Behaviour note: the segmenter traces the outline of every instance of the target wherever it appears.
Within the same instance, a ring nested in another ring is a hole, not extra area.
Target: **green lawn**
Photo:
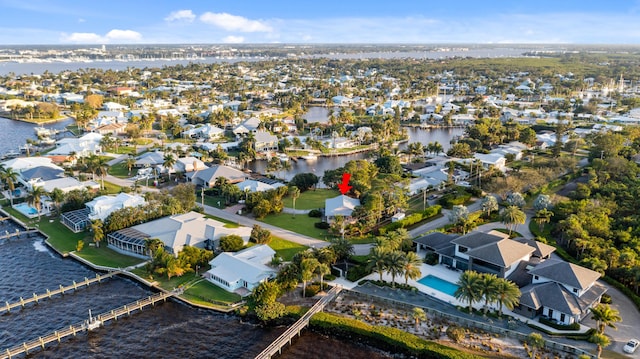
[[[292,214],[280,213],[276,214],[271,214],[262,220],[263,222],[301,234],[314,238],[324,240],[328,235],[326,230],[316,228],[313,223],[320,222],[320,218],[314,218],[304,214],[295,215],[295,219]]]
[[[309,247],[296,243],[277,237],[273,236],[271,242],[269,243],[269,247],[276,251],[276,255],[281,258],[285,261],[291,261],[295,254],[308,248]]]
[[[122,191],[122,187],[118,186],[118,185],[111,183],[107,181],[104,181],[104,190],[105,190],[107,194],[117,194],[121,192]],[[100,180],[96,181],[100,184],[102,184],[102,181]]]
[[[183,296],[189,300],[201,304],[207,305],[219,303],[232,304],[241,301],[241,296],[237,294],[229,292],[215,285],[207,280],[201,280],[201,281],[190,287],[184,292]]]
[[[219,196],[213,196],[205,195],[204,197],[204,201],[205,205],[223,209],[226,207],[225,204],[225,200],[223,197]],[[201,199],[200,194],[197,194],[197,202],[201,203]],[[219,203],[220,205],[217,204]]]
[[[318,189],[316,190],[311,190],[302,192],[296,201],[296,209],[313,209],[324,208],[326,199],[335,197],[341,194],[336,190],[322,189]],[[288,196],[283,200],[285,207],[293,208],[292,198]]]
[[[113,176],[120,178],[129,178],[136,175],[137,174],[137,170],[136,168],[132,168],[132,170],[130,174],[129,172],[125,162],[121,162],[114,165],[109,168],[108,173]]]
[[[100,248],[89,246],[89,243],[85,243],[85,246],[81,252],[75,252],[75,254],[97,265],[118,268],[123,268],[141,263],[145,260],[139,258],[128,256],[115,251],[107,247],[105,242]]]

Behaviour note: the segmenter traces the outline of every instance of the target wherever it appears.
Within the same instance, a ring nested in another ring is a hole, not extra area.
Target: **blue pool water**
[[[25,203],[21,203],[16,205],[15,204],[14,208],[26,216],[30,217],[34,216],[38,214],[37,209],[32,207],[29,205]]]
[[[432,275],[428,275],[418,280],[418,283],[434,289],[451,296],[454,296],[455,291],[460,287],[453,283],[444,280],[439,278]]]

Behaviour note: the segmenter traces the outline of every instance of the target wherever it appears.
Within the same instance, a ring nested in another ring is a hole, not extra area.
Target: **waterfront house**
[[[91,221],[99,219],[103,221],[112,213],[117,210],[127,207],[134,207],[146,204],[144,198],[138,195],[132,195],[124,193],[116,195],[108,195],[100,196],[85,204],[85,208],[71,211],[63,213],[60,219],[61,223],[76,233],[85,229]]]
[[[64,155],[68,156],[72,153],[75,153],[76,157],[87,157],[93,154],[94,155],[101,153],[102,149],[100,143],[103,136],[97,133],[88,133],[79,138],[64,138],[56,142],[57,147],[48,153],[48,155]]]
[[[182,214],[169,216],[111,233],[107,236],[107,241],[110,247],[127,254],[142,257],[148,257],[145,247],[145,239],[152,238],[160,239],[163,243],[166,251],[176,256],[186,246],[214,249],[218,247],[220,237],[232,234],[239,236],[247,243],[251,233],[251,228],[245,227],[227,228],[224,223],[208,218],[198,212],[189,212]]]
[[[333,222],[336,216],[343,216],[347,222],[351,221],[351,216],[354,209],[361,204],[359,199],[349,197],[345,195],[341,195],[336,197],[325,199],[325,221],[329,223]]]
[[[260,152],[277,151],[278,149],[278,140],[277,136],[276,136],[264,131],[258,131],[254,133],[255,139],[254,148],[256,152]]]
[[[250,294],[253,289],[262,282],[275,277],[278,271],[268,266],[276,252],[267,245],[257,245],[245,249],[235,253],[227,252],[221,253],[210,261],[211,269],[203,275],[206,279],[230,292],[236,292],[241,295],[245,296]]]
[[[268,183],[261,181],[250,179],[234,184],[240,189],[240,191],[244,193],[249,192],[249,193],[258,192],[262,192],[274,189],[285,186],[283,183],[277,182],[272,183]]]
[[[182,133],[183,137],[197,138],[201,138],[209,140],[218,139],[224,137],[224,130],[217,127],[209,124],[204,124],[206,125],[198,126],[188,125],[186,129]]]

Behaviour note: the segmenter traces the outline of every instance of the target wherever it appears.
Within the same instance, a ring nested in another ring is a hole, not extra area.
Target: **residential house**
[[[204,278],[230,292],[237,292],[244,296],[250,294],[254,288],[262,282],[275,277],[278,271],[266,265],[272,261],[275,251],[266,245],[257,245],[245,249],[235,253],[223,252],[210,261],[211,269],[204,274]]]
[[[248,242],[251,232],[251,228],[245,227],[227,228],[224,223],[208,218],[198,212],[190,212],[182,214],[169,216],[111,233],[107,237],[107,241],[110,247],[127,254],[142,257],[148,256],[145,246],[145,240],[149,238],[157,238],[163,242],[166,251],[176,256],[186,246],[214,249],[218,247],[220,237],[232,234],[236,234]]]
[[[345,195],[341,195],[333,198],[329,198],[325,200],[325,212],[324,214],[326,222],[330,223],[334,221],[336,216],[341,216],[345,217],[345,221],[350,222],[352,213],[355,207],[360,206],[361,204],[359,199],[349,197]]]
[[[260,125],[260,119],[256,117],[251,117],[240,124],[234,128],[233,133],[238,137],[243,136],[249,133],[253,132],[255,133]]]
[[[215,165],[206,169],[193,172],[187,174],[187,179],[191,181],[198,186],[209,188],[214,187],[217,177],[225,177],[230,183],[236,183],[241,182],[249,178],[249,177],[246,173],[228,166],[220,165]]]
[[[201,126],[197,126],[189,125],[187,129],[185,129],[182,133],[184,137],[199,138],[210,140],[221,138],[224,136],[224,130],[210,124],[206,124]]]
[[[145,202],[144,198],[138,195],[130,195],[125,193],[121,193],[115,196],[113,195],[107,195],[98,197],[91,201],[86,203],[84,208],[63,213],[60,219],[61,223],[76,233],[82,231],[90,224],[92,220],[104,220],[112,213],[117,210],[127,207],[143,206]]]
[[[251,193],[256,192],[262,192],[274,189],[285,186],[283,183],[277,182],[272,183],[268,183],[261,181],[250,179],[234,184],[240,189],[241,192],[247,192]]]
[[[63,155],[68,156],[73,153],[74,153],[77,158],[82,157],[87,157],[91,155],[96,155],[102,152],[102,148],[100,142],[103,136],[97,133],[88,133],[79,138],[64,138],[56,142],[57,147],[48,153],[48,155]]]
[[[493,167],[501,171],[506,171],[506,159],[503,154],[495,153],[484,154],[480,153],[475,153],[473,157],[481,162],[484,169],[488,169]]]
[[[174,171],[177,172],[187,173],[188,172],[203,170],[209,168],[200,159],[193,157],[183,157],[181,158],[177,158],[174,167]]]
[[[95,132],[101,135],[112,134],[110,135],[116,136],[122,134],[123,134],[127,131],[125,131],[127,124],[125,123],[111,123],[95,128],[94,131]]]
[[[258,131],[254,133],[255,139],[254,148],[256,152],[260,152],[277,151],[278,149],[278,140],[277,136],[273,135],[268,132],[264,131]]]
[[[134,166],[138,168],[151,167],[161,165],[164,163],[164,151],[154,151],[152,152],[148,152],[138,156],[134,165]]]

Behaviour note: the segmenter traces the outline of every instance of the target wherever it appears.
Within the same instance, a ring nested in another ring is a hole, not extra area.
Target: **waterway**
[[[25,145],[27,139],[37,140],[34,128],[38,125],[25,122],[13,120],[6,118],[0,117],[0,154],[5,154],[9,152],[19,152],[19,148]],[[55,123],[47,124],[42,127],[59,130],[63,130],[67,126],[74,123],[72,117]]]
[[[283,170],[273,173],[276,177],[283,178],[289,181],[298,173],[313,173],[319,177],[323,176],[325,171],[342,167],[348,162],[352,160],[367,159],[371,154],[364,152],[354,154],[331,157],[320,157],[316,160],[309,161],[301,159],[294,161],[290,161],[292,167],[288,170]],[[424,129],[417,127],[406,127],[409,137],[408,141],[399,145],[400,150],[406,149],[409,143],[418,142],[423,143],[424,147],[430,142],[439,142],[442,146],[445,152],[451,147],[450,141],[454,138],[463,134],[464,128],[442,128]],[[267,160],[258,160],[250,163],[246,166],[251,170],[263,174],[267,172]],[[321,182],[319,187],[323,187]]]
[[[103,327],[88,333],[84,333],[41,351],[30,354],[30,358],[253,358],[283,331],[283,327],[267,329],[252,324],[244,323],[236,316],[195,308],[173,300],[133,313],[131,317],[109,322]],[[87,319],[89,308],[95,315],[135,301],[152,294],[150,289],[126,278],[116,277],[66,295],[43,300],[38,304],[29,304],[25,309],[0,316],[0,351],[47,334],[61,328]],[[71,259],[64,259],[53,252],[42,242],[43,237],[0,242],[0,303],[11,302],[63,285],[95,276],[96,272]],[[326,337],[307,331],[299,340],[295,340],[293,346],[285,349],[285,358],[387,358],[391,355],[346,341]],[[1,224],[0,230],[15,230],[8,224]]]

